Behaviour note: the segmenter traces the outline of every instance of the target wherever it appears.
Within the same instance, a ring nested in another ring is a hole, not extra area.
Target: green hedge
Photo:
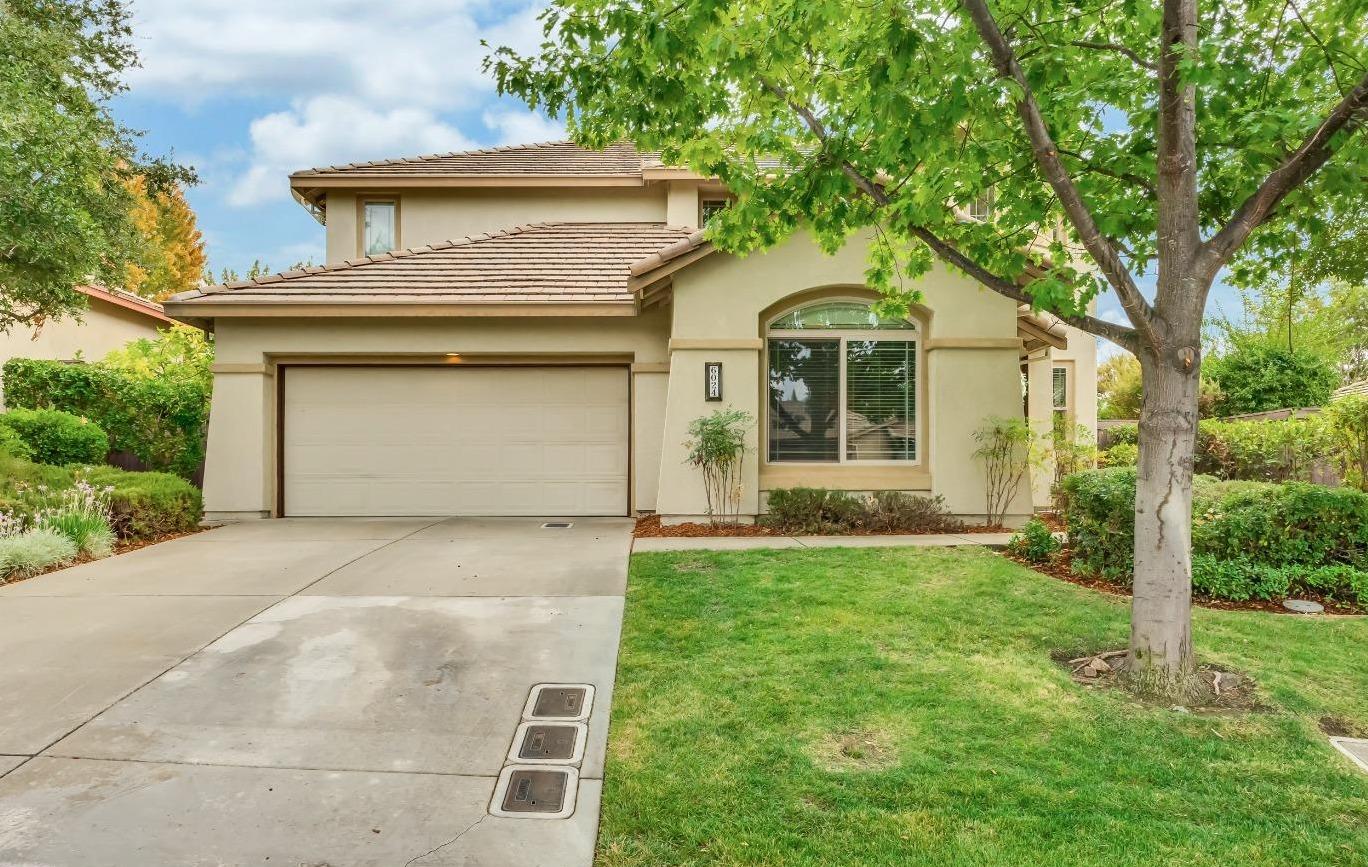
[[[34,453],[32,448],[14,429],[0,424],[0,455],[3,455],[25,459],[32,459]]]
[[[210,385],[192,378],[151,378],[138,376],[101,364],[76,364],[30,359],[11,359],[3,365],[6,400],[13,407],[57,409],[83,416],[97,423],[108,435],[111,448],[136,455],[146,466],[190,478],[196,473],[203,459],[209,407]]]
[[[1295,482],[1280,484],[1221,480],[1198,476],[1194,481],[1194,586],[1202,591],[1231,598],[1269,598],[1287,593],[1289,587],[1336,593],[1359,593],[1360,601],[1368,601],[1361,591],[1368,590],[1368,493]],[[1073,567],[1077,572],[1129,582],[1133,570],[1135,470],[1128,466],[1076,473],[1065,480],[1064,489],[1069,500],[1067,519]]]
[[[15,457],[0,455],[0,511],[30,519],[41,510],[53,506],[62,490],[69,488],[80,478],[97,487],[113,489],[107,492],[112,512],[112,528],[120,539],[125,541],[153,539],[171,533],[192,531],[202,518],[202,499],[200,490],[180,477],[168,473],[127,471],[107,466],[80,466],[58,467],[35,463]]]
[[[816,488],[796,487],[769,490],[767,497],[767,513],[762,519],[763,523],[787,533],[800,534],[837,534],[855,531],[886,533],[954,532],[963,529],[964,525],[948,511],[942,497],[925,497],[897,491],[877,491],[866,497],[858,497],[846,492]]]
[[[14,409],[0,414],[0,425],[12,430],[28,447],[29,456],[37,462],[59,466],[69,464],[103,462],[110,449],[109,438],[99,425],[77,415],[53,409]]]
[[[1328,414],[1278,420],[1242,420],[1204,419],[1199,422],[1194,465],[1195,472],[1221,478],[1271,481],[1312,480],[1316,468],[1330,469],[1344,464],[1344,447]],[[1136,425],[1121,425],[1107,429],[1105,436],[1108,446],[1103,459],[1110,467],[1134,463],[1137,455],[1138,429]]]

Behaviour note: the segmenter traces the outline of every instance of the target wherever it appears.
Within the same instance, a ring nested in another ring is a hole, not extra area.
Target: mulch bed
[[[1132,597],[1131,588],[1123,583],[1100,577],[1074,574],[1071,570],[1069,550],[1065,548],[1047,563],[1033,563],[1008,551],[1000,552],[1003,556],[1028,568],[1066,582],[1098,591],[1127,598]],[[1194,595],[1193,604],[1217,610],[1242,611],[1260,611],[1282,615],[1305,616],[1288,610],[1282,606],[1282,600],[1257,600],[1236,601]],[[1327,614],[1348,615],[1368,615],[1368,608],[1308,593],[1300,594],[1297,598],[1313,600],[1323,605]]]
[[[664,537],[684,537],[691,538],[714,537],[764,537],[793,535],[771,527],[758,524],[714,524],[692,522],[664,525],[658,515],[648,515],[637,519],[634,531],[635,538]],[[912,531],[878,531],[858,528],[826,535],[858,536],[895,535],[929,535],[1007,532],[1009,528],[974,525],[952,531],[934,530]]]

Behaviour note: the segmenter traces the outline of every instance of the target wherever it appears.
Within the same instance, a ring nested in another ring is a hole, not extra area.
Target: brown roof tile
[[[615,144],[602,151],[591,151],[567,141],[559,141],[356,163],[313,168],[295,172],[291,178],[344,175],[423,176],[557,177],[568,176],[641,176],[643,160],[655,160],[654,154],[643,154],[630,144]]]
[[[300,302],[415,303],[623,302],[633,300],[629,280],[637,263],[663,251],[677,250],[680,242],[692,238],[690,229],[657,223],[543,223],[326,265],[318,266],[192,291],[170,299],[178,303]]]

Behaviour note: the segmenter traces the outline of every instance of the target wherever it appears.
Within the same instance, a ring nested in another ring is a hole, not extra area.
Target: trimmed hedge
[[[68,464],[102,462],[110,450],[108,436],[100,426],[77,415],[53,409],[14,409],[0,414],[0,425],[9,428],[28,446],[29,457],[40,463],[60,466]]]
[[[54,506],[61,491],[71,487],[78,479],[84,479],[97,488],[112,488],[107,494],[111,510],[111,527],[121,541],[147,540],[173,533],[194,530],[202,516],[202,498],[200,490],[180,477],[168,473],[127,471],[107,466],[80,466],[58,467],[39,464],[8,456],[0,456],[0,511],[30,519],[42,510]]]
[[[1269,481],[1314,481],[1318,470],[1323,472],[1343,463],[1345,447],[1329,412],[1323,415],[1275,420],[1240,420],[1206,419],[1199,421],[1194,464],[1195,472],[1221,478]],[[1103,460],[1109,467],[1135,463],[1138,456],[1138,426],[1131,424],[1112,427],[1105,432],[1108,448],[1103,454]]]
[[[854,531],[889,532],[953,532],[963,529],[964,524],[947,511],[942,497],[924,497],[897,491],[875,491],[868,497],[858,497],[846,492],[816,488],[796,487],[787,489],[774,489],[768,492],[767,513],[762,519],[763,523],[787,533],[800,534],[844,533]]]
[[[68,364],[62,362],[16,358],[3,364],[6,400],[13,407],[58,409],[91,419],[107,432],[112,449],[135,455],[150,468],[172,472],[189,479],[203,462],[211,386],[193,377],[142,377],[102,364]]]
[[[1194,585],[1199,591],[1232,599],[1273,598],[1299,588],[1332,596],[1350,594],[1368,603],[1368,493],[1295,482],[1280,484],[1221,480],[1198,476],[1194,481],[1193,531]],[[1079,572],[1129,582],[1133,571],[1135,470],[1128,466],[1076,473],[1065,480],[1064,489],[1070,501],[1067,516],[1073,568]]]

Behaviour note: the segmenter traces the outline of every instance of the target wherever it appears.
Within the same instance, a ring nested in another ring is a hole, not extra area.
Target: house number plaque
[[[722,380],[722,362],[705,362],[705,401],[721,401],[723,397]]]

